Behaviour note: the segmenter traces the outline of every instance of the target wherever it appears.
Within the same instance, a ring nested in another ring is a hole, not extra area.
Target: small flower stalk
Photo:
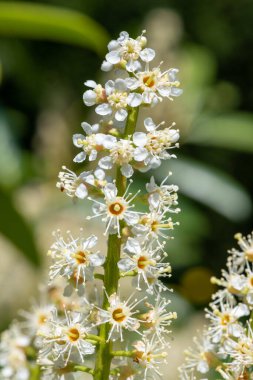
[[[156,52],[147,46],[145,32],[134,40],[126,32],[122,32],[118,39],[109,43],[102,70],[112,73],[112,78],[103,85],[91,80],[85,82],[86,90],[83,96],[85,105],[94,109],[98,119],[96,124],[81,123],[82,131],[73,135],[73,144],[78,149],[73,161],[80,167],[77,174],[63,165],[56,185],[62,193],[79,202],[85,199],[91,205],[88,220],[100,223],[107,240],[107,248],[100,252],[97,248],[98,237],[94,234],[87,234],[84,226],[79,235],[57,230],[54,234],[54,242],[48,252],[51,261],[48,286],[41,291],[41,300],[27,312],[21,312],[21,322],[15,322],[2,336],[0,347],[0,379],[26,380],[30,379],[57,380],[71,380],[84,377],[88,374],[96,380],[134,380],[163,379],[160,364],[165,363],[169,344],[170,325],[176,316],[165,293],[168,288],[163,280],[171,276],[171,267],[166,258],[166,241],[171,237],[176,224],[175,215],[180,211],[178,207],[178,187],[170,183],[170,173],[161,183],[157,183],[152,175],[144,189],[134,190],[134,174],[159,168],[163,160],[175,158],[174,150],[178,147],[179,133],[174,123],[167,125],[162,121],[146,117],[142,126],[138,122],[138,115],[142,108],[151,108],[163,101],[171,101],[182,93],[177,76],[178,70],[151,66]],[[222,318],[221,313],[226,313],[232,318],[227,325],[226,333],[231,333],[231,341],[235,342],[242,330],[238,327],[237,318],[248,314],[248,308],[241,302],[236,309],[232,301],[228,306],[224,301],[228,298],[224,290],[221,299],[214,304],[222,303],[222,310],[218,312],[219,306],[215,306],[209,316],[213,320],[212,335],[219,339],[223,337],[224,330],[223,325],[219,328],[215,321]],[[247,259],[235,254],[233,265],[241,266],[246,265]],[[127,289],[134,288],[126,297],[122,295],[122,280],[128,281]],[[83,171],[82,165],[90,161],[90,171]],[[243,288],[240,281],[233,286],[239,293]],[[235,343],[231,347],[231,354],[237,350]],[[145,207],[137,208],[140,198]],[[249,358],[245,352],[244,364]],[[250,328],[245,341],[250,338]],[[250,290],[246,296],[250,301]],[[251,273],[250,264],[246,270]]]
[[[244,237],[239,233],[235,235],[239,247],[230,251],[228,257],[226,270],[222,270],[222,277],[219,279],[215,277],[211,278],[211,282],[219,286],[219,290],[213,295],[213,299],[209,307],[206,311],[206,317],[209,322],[199,338],[194,338],[194,348],[187,349],[185,362],[180,369],[180,378],[184,380],[189,379],[209,379],[214,371],[219,378],[227,380],[234,380],[253,379],[253,332],[252,328],[253,304],[253,273],[252,268],[253,234]]]

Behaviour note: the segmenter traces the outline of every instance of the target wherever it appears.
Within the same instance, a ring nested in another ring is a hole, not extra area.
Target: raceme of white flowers
[[[136,39],[130,38],[127,32],[122,32],[118,39],[110,42],[102,67],[102,71],[112,71],[112,78],[103,85],[91,80],[85,82],[86,89],[83,96],[85,106],[94,107],[98,120],[93,126],[86,122],[81,123],[82,132],[73,135],[73,144],[78,149],[74,161],[78,167],[78,174],[63,166],[56,185],[63,193],[79,202],[85,198],[92,208],[87,219],[102,224],[107,241],[107,248],[101,252],[97,249],[98,237],[94,234],[87,234],[84,226],[78,235],[57,230],[54,234],[54,242],[48,252],[51,261],[48,286],[42,289],[40,302],[34,303],[30,311],[21,313],[22,320],[14,322],[8,330],[3,333],[0,348],[0,379],[26,380],[30,378],[48,380],[56,379],[71,380],[81,373],[88,373],[96,380],[118,379],[125,380],[163,379],[160,367],[166,360],[171,323],[177,314],[170,310],[170,302],[164,294],[168,289],[163,280],[171,276],[171,265],[166,261],[165,243],[177,223],[173,216],[179,212],[177,195],[178,187],[169,183],[170,174],[159,185],[151,175],[145,188],[132,193],[134,172],[145,172],[159,167],[162,161],[175,157],[170,150],[178,147],[179,133],[174,124],[166,126],[163,121],[155,121],[149,116],[144,121],[144,125],[137,125],[138,111],[143,107],[153,107],[165,100],[171,100],[181,94],[180,84],[176,77],[178,70],[150,66],[156,52],[147,46],[145,32]],[[238,314],[243,315],[248,309],[241,304],[235,309],[232,303],[227,306],[222,292],[222,314],[228,311],[233,321],[228,325],[235,338],[241,330],[236,322]],[[212,335],[220,339],[224,331],[216,322],[220,317],[215,308],[209,316],[213,320]],[[122,277],[132,283],[135,289],[128,297],[122,297],[120,285]],[[141,200],[146,204],[146,211],[140,211],[136,205]],[[244,260],[236,254],[235,261],[244,266]],[[90,162],[90,170],[83,171],[82,166]],[[238,348],[231,345],[231,354]]]
[[[244,238],[240,233],[234,235],[238,242],[239,247],[236,249],[232,249],[229,253],[226,270],[222,270],[222,277],[218,279],[214,277],[211,279],[212,283],[217,284],[220,288],[213,296],[209,309],[206,310],[206,317],[209,322],[199,338],[194,338],[194,348],[187,349],[185,362],[180,369],[180,378],[184,380],[191,379],[201,379],[203,380],[211,378],[211,374],[215,371],[217,377],[227,380],[248,380],[253,378],[253,335],[252,324],[253,302],[253,233]]]

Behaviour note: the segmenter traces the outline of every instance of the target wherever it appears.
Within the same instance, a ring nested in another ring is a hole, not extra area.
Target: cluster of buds
[[[133,40],[126,32],[122,32],[117,40],[111,41],[108,46],[109,50],[102,65],[104,71],[114,70],[114,74],[121,76],[102,85],[90,80],[84,83],[90,88],[83,94],[84,103],[88,106],[93,106],[100,119],[97,124],[82,123],[83,133],[73,135],[73,144],[81,150],[73,160],[80,164],[85,161],[92,162],[92,169],[77,174],[64,166],[59,174],[58,188],[69,197],[81,200],[85,198],[91,202],[91,212],[87,219],[97,218],[98,223],[104,223],[104,234],[107,238],[107,252],[101,252],[96,249],[98,238],[95,234],[88,236],[83,228],[77,237],[68,231],[65,235],[58,229],[54,234],[54,242],[48,252],[51,260],[48,289],[43,291],[43,300],[30,311],[22,313],[23,320],[4,334],[0,353],[0,374],[2,379],[28,380],[33,373],[33,378],[68,380],[77,378],[82,372],[92,375],[95,380],[124,380],[161,378],[160,363],[166,363],[169,327],[176,314],[169,309],[170,302],[165,293],[168,289],[163,279],[171,276],[171,266],[166,260],[166,240],[172,237],[171,232],[176,224],[173,215],[179,212],[177,197],[178,187],[168,183],[171,173],[158,185],[152,176],[146,185],[145,194],[141,190],[131,194],[132,177],[135,171],[145,172],[159,167],[161,161],[175,157],[169,150],[178,147],[179,134],[174,125],[163,127],[164,122],[157,124],[149,117],[144,120],[144,127],[136,132],[138,112],[141,107],[151,107],[166,99],[172,100],[182,92],[176,79],[177,69],[170,69],[162,72],[160,67],[149,68],[150,62],[155,58],[155,50],[146,47],[147,40],[144,34]],[[126,299],[120,295],[120,283],[122,278],[130,280],[135,288]],[[133,201],[138,202],[138,197],[145,203],[145,211],[138,210]]]
[[[206,318],[210,321],[199,338],[194,338],[195,347],[186,351],[186,360],[180,369],[180,375],[181,379],[198,379],[207,380],[213,372],[218,373],[222,379],[229,380],[234,380],[253,379],[253,337],[252,322],[253,300],[253,234],[244,237],[239,233],[234,236],[238,242],[239,248],[229,251],[226,270],[222,270],[222,277],[218,279],[214,277],[210,279],[212,283],[217,285],[221,288],[213,295],[210,308],[206,310]]]

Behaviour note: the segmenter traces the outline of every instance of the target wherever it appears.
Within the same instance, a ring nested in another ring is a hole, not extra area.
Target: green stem
[[[120,260],[121,246],[122,242],[121,237],[118,237],[117,234],[112,234],[108,236],[107,247],[107,257],[104,266],[104,285],[106,294],[104,296],[103,309],[107,309],[109,305],[107,295],[109,296],[117,292],[120,275],[118,267],[118,261]],[[102,340],[98,349],[97,354],[94,373],[94,380],[108,380],[110,375],[110,370],[112,357],[111,353],[112,349],[112,341],[107,341],[110,328],[110,323],[102,324],[99,331],[99,336]],[[130,108],[123,138],[126,138],[134,133],[138,116],[138,108]],[[116,172],[116,186],[118,190],[118,196],[123,196],[126,190],[127,184],[127,180],[121,173],[119,165]]]
[[[38,365],[34,365],[32,366],[31,364],[30,369],[30,378],[28,379],[33,380],[39,380],[40,378],[41,370],[40,372],[40,367]]]
[[[135,351],[126,351],[120,350],[122,351],[111,351],[111,355],[115,357],[133,357],[135,353]]]
[[[88,373],[92,375],[94,375],[94,370],[91,368],[85,366],[75,365],[73,369],[75,370],[73,371],[78,371]]]

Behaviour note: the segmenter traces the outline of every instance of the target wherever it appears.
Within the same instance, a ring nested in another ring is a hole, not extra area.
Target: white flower
[[[116,142],[110,150],[109,155],[102,158],[99,162],[99,166],[103,169],[107,170],[112,168],[114,164],[120,165],[120,169],[122,174],[127,178],[129,178],[133,175],[134,171],[133,166],[134,164],[133,159],[137,162],[143,161],[147,157],[148,153],[145,148],[137,147],[134,146],[133,141],[126,139],[121,139]]]
[[[142,290],[140,286],[143,280],[145,285],[151,292],[153,290],[154,282],[150,282],[149,279],[153,279],[158,280],[159,276],[163,275],[169,276],[171,271],[171,266],[167,263],[161,263],[161,250],[159,246],[154,248],[153,246],[154,242],[152,240],[142,244],[136,239],[129,237],[124,248],[124,257],[118,263],[118,268],[126,274],[130,271],[136,271],[137,277],[137,290]]]
[[[242,334],[243,328],[239,321],[241,317],[249,315],[249,311],[248,307],[244,304],[240,303],[235,306],[221,302],[218,310],[216,305],[211,304],[212,310],[207,310],[206,318],[210,319],[210,326],[208,332],[213,342],[216,343],[225,341],[229,336],[238,337]]]
[[[103,265],[105,258],[98,252],[95,253],[91,251],[97,242],[97,238],[94,234],[87,238],[81,237],[73,238],[69,232],[67,241],[66,242],[59,231],[55,234],[56,240],[51,247],[48,253],[51,256],[53,263],[50,268],[49,276],[51,280],[59,276],[63,276],[69,280],[69,284],[65,290],[65,295],[70,294],[73,286],[77,288],[84,285],[86,280],[91,280],[93,277],[93,272],[94,268]],[[82,287],[79,291],[82,292]]]
[[[253,364],[253,332],[249,322],[247,322],[247,325],[237,341],[230,339],[227,345],[227,353],[231,358],[232,362],[227,366],[232,369],[236,369],[236,372],[241,374],[245,368],[250,368]]]
[[[41,379],[44,380],[75,380],[76,378],[73,372],[70,371],[72,370],[71,366],[66,365],[64,361],[60,358],[57,360],[53,360],[53,361],[46,358],[42,358],[40,359],[40,363],[42,370],[43,370],[41,375],[42,375]]]
[[[139,61],[139,57],[143,62],[150,62],[155,57],[155,53],[153,49],[145,48],[144,50],[143,48],[146,44],[147,41],[143,34],[135,39],[130,38],[128,32],[121,32],[119,37],[117,40],[113,40],[109,43],[108,48],[109,51],[106,55],[106,59],[102,65],[102,70],[107,71],[111,70],[113,67],[118,66],[123,68],[125,67],[127,71],[132,72],[138,70],[141,66]]]
[[[31,338],[27,336],[21,331],[20,327],[17,323],[13,323],[8,330],[4,331],[1,336],[0,349],[0,375],[1,379],[20,380],[28,380],[30,377],[29,364],[26,356],[25,349],[29,346]]]
[[[59,172],[58,176],[60,181],[56,183],[56,187],[60,189],[61,191],[66,193],[69,197],[73,198],[75,197],[80,199],[84,199],[88,194],[88,192],[87,187],[85,183],[87,178],[91,175],[91,172],[83,172],[78,176],[72,171],[65,166],[62,166],[63,171]]]
[[[200,372],[198,373],[204,374],[208,373],[210,369],[210,363],[213,356],[215,357],[213,353],[215,348],[213,343],[211,343],[210,338],[207,334],[203,333],[203,336],[198,338],[195,336],[193,340],[194,344],[194,348],[190,347],[189,349],[185,351],[186,357],[186,362],[181,367],[181,371],[186,372],[189,374],[195,371]]]
[[[140,326],[140,321],[133,316],[139,312],[139,310],[134,310],[139,303],[144,300],[137,301],[135,298],[134,301],[130,302],[133,295],[132,295],[125,301],[121,301],[119,296],[115,293],[110,296],[107,295],[109,305],[106,311],[105,309],[98,308],[98,318],[97,325],[103,324],[109,322],[111,326],[107,341],[108,341],[112,338],[114,341],[119,336],[122,343],[123,339],[123,329],[125,330],[134,331],[141,334],[138,330]]]
[[[135,356],[134,361],[142,368],[143,374],[143,380],[149,379],[150,378],[155,379],[156,377],[160,379],[162,375],[158,368],[161,363],[166,363],[167,352],[164,351],[164,347],[158,339],[157,341],[154,336],[151,340],[144,337],[143,340],[136,342],[133,346],[135,349]]]
[[[168,153],[167,150],[172,149],[178,146],[177,142],[179,138],[179,134],[178,130],[172,129],[175,124],[173,123],[171,127],[161,130],[157,130],[162,123],[156,126],[151,118],[146,118],[144,121],[145,128],[147,129],[148,133],[146,134],[142,132],[135,132],[133,135],[133,141],[136,146],[143,150],[145,154],[143,158],[143,162],[144,166],[140,166],[139,170],[144,172],[150,169],[155,169],[160,166],[162,160],[164,160],[177,157]]]
[[[83,97],[84,102],[86,106],[92,106],[96,104],[104,102],[106,100],[106,96],[105,89],[99,84],[92,80],[89,80],[84,83],[84,84],[91,89],[84,92]]]
[[[173,230],[175,225],[179,223],[173,222],[171,218],[167,216],[167,209],[161,211],[159,208],[157,210],[153,210],[149,213],[146,213],[140,216],[139,220],[137,224],[133,226],[132,231],[134,235],[142,237],[146,239],[153,238],[160,239],[158,238],[166,239],[170,238],[162,231]],[[160,244],[161,249],[162,248],[163,244]]]
[[[176,78],[176,74],[178,73],[178,69],[173,68],[165,71],[166,72],[161,72],[160,67],[156,67],[149,71],[148,63],[146,69],[147,70],[135,72],[133,77],[126,79],[127,84],[128,88],[132,91],[136,90],[141,93],[142,97],[142,103],[149,104],[153,106],[162,101],[164,97],[165,97],[171,100],[175,97],[182,95],[182,91],[183,90],[179,89],[180,83]]]
[[[86,340],[89,329],[83,323],[84,318],[82,314],[68,311],[65,311],[65,319],[58,318],[56,310],[52,314],[51,319],[47,321],[48,326],[47,330],[39,331],[38,334],[41,338],[41,349],[39,353],[39,362],[43,362],[43,358],[49,358],[49,360],[57,360],[60,358],[64,361],[65,365],[70,361],[74,361],[77,360],[83,362],[84,360],[84,356],[93,354],[95,350],[94,346]]]
[[[212,283],[224,288],[215,293],[212,297],[215,301],[215,303],[226,302],[231,303],[235,303],[235,296],[241,296],[245,295],[246,282],[246,278],[244,275],[237,273],[237,267],[234,266],[232,261],[228,260],[227,266],[228,270],[222,270],[222,279],[217,279],[216,277],[212,277],[211,280]]]
[[[141,319],[145,320],[145,327],[149,328],[146,332],[149,338],[151,333],[156,335],[161,344],[165,344],[166,342],[164,335],[171,333],[168,329],[172,322],[172,320],[177,318],[176,312],[168,312],[167,309],[168,305],[172,302],[170,300],[166,300],[159,294],[154,305],[147,302],[145,304],[150,310],[142,315]]]
[[[103,188],[104,198],[104,203],[88,198],[94,202],[93,207],[93,211],[95,215],[91,217],[87,217],[88,220],[95,217],[101,217],[102,221],[106,222],[106,228],[105,235],[108,231],[111,235],[117,233],[120,237],[120,221],[124,221],[130,226],[134,225],[138,223],[139,217],[139,213],[135,211],[130,211],[135,205],[131,205],[131,201],[135,198],[138,193],[133,196],[131,193],[127,194],[129,186],[123,196],[117,196],[118,190],[114,184],[109,183]]]
[[[28,335],[31,336],[35,335],[39,329],[42,330],[47,327],[46,323],[51,317],[51,313],[54,307],[53,305],[42,301],[41,304],[33,304],[30,311],[21,310],[20,315],[25,319],[22,323],[22,325],[25,329]]]
[[[106,117],[114,117],[117,122],[124,122],[126,119],[128,114],[127,109],[128,106],[134,107],[138,107],[141,103],[141,95],[137,94],[136,95],[130,94],[126,84],[126,80],[118,78],[114,81],[110,80],[105,84],[106,98],[106,102],[100,104],[96,107],[95,112],[99,115]]]
[[[237,271],[243,271],[245,267],[246,261],[253,262],[253,231],[252,233],[247,236],[248,237],[243,237],[242,234],[238,233],[235,236],[238,242],[240,249],[240,250],[236,249],[232,249],[230,253],[232,254],[233,258],[233,262],[239,267]]]
[[[77,154],[73,161],[78,163],[83,162],[88,155],[90,161],[96,160],[98,152],[105,149],[109,149],[113,145],[116,140],[114,136],[102,134],[103,133],[96,133],[99,127],[98,123],[92,126],[84,121],[82,127],[86,134],[86,138],[83,134],[73,134],[73,144],[77,147],[82,149],[82,152]]]
[[[167,185],[164,183],[168,180],[168,176],[165,178],[159,186],[155,183],[155,181],[153,175],[150,179],[150,182],[146,184],[146,188],[149,194],[149,198],[148,199],[150,207],[151,210],[160,207],[163,209],[165,209],[169,212],[173,212],[177,213],[181,210],[177,208],[173,208],[173,206],[178,206],[178,201],[177,203],[178,197],[177,193],[178,189],[178,186],[172,185]]]

